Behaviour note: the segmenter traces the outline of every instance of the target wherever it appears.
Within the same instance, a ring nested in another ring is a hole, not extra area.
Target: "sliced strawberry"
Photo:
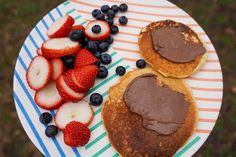
[[[41,89],[37,91],[36,90],[35,97],[35,101],[38,106],[44,109],[50,110],[59,108],[62,105],[63,101],[63,100],[58,92],[57,88],[56,87],[55,81],[51,81],[51,82],[46,85],[46,86]]]
[[[74,25],[72,28],[72,30],[78,30],[85,31],[85,29],[83,25]]]
[[[53,66],[52,80],[56,80],[58,77],[64,73],[65,69],[64,65],[60,58],[55,58],[51,60],[52,68]]]
[[[86,93],[89,89],[85,86],[84,86],[79,82],[77,80],[76,75],[76,71],[75,69],[71,76],[74,83],[76,85],[79,92]]]
[[[56,38],[54,39],[50,39],[44,42],[42,46],[42,52],[44,57],[49,58],[56,58],[68,55],[73,54],[78,52],[80,48],[80,46],[79,42],[76,42],[72,41],[68,38]]]
[[[73,72],[74,74],[74,69],[71,69],[67,71],[63,76],[63,78],[65,82],[73,91],[78,92],[82,92],[78,90],[80,89],[78,87],[74,82],[72,78]]]
[[[68,102],[62,105],[57,111],[55,118],[55,122],[57,126],[60,130],[64,130],[65,126],[69,123],[73,121],[78,121],[88,126],[89,126],[92,121],[94,117],[94,113],[93,110],[90,105],[86,102],[82,100],[83,101],[72,103],[74,102]]]
[[[37,52],[37,54],[41,56],[42,54],[42,49],[40,48],[38,48],[36,52]]]
[[[104,40],[108,38],[110,34],[110,28],[108,23],[104,21],[99,20],[95,20],[90,22],[89,22],[86,27],[85,30],[85,35],[91,40]],[[92,32],[92,27],[96,25],[99,25],[101,28],[101,32],[96,34]]]
[[[98,60],[89,50],[85,49],[80,49],[78,53],[77,54],[75,62],[75,68],[77,68],[77,69],[86,65],[89,65],[94,63],[98,61]]]
[[[45,58],[42,56],[38,56],[34,57],[30,64],[26,74],[26,79],[28,84],[30,88],[34,90],[38,90],[42,88],[50,81],[52,73],[52,66],[50,62]]]
[[[75,76],[77,81],[80,85],[84,87],[88,90],[94,85],[95,81],[98,71],[98,67],[95,65],[89,65],[82,67],[75,71]]]
[[[59,93],[63,99],[63,100],[68,101],[79,101],[83,99],[84,95],[84,93],[81,93],[73,91],[65,82],[63,78],[63,75],[62,75],[57,79],[56,84],[56,86],[58,90]]]
[[[74,20],[71,16],[67,15],[64,16],[56,20],[47,31],[47,36],[50,38],[56,38],[65,37],[69,35],[69,31],[70,32],[75,21]]]

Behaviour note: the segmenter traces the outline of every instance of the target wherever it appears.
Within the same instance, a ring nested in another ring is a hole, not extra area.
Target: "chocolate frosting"
[[[190,35],[189,32],[190,29],[188,27],[180,25],[179,27],[169,26],[153,29],[152,34],[152,38],[153,46],[154,50],[167,60],[178,63],[183,63],[190,62],[194,60],[200,55],[205,54],[206,50],[202,43],[200,42],[189,41],[185,39],[185,37],[183,33]]]
[[[136,78],[129,84],[124,94],[124,100],[126,104],[129,108],[131,112],[135,113],[141,116],[143,120],[143,126],[148,129],[153,130],[160,134],[169,135],[175,132],[182,123],[183,125],[189,106],[189,104],[185,100],[185,98],[183,94],[175,91],[166,85],[161,85],[156,81],[156,76],[152,74],[143,75]]]

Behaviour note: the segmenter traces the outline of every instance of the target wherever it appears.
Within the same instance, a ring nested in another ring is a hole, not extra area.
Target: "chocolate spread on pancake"
[[[178,27],[173,26],[169,26],[153,29],[152,34],[152,38],[153,46],[154,50],[167,60],[178,63],[183,63],[190,62],[194,60],[200,55],[205,54],[206,50],[201,42],[197,42],[191,41],[186,40],[184,34],[182,33],[189,34],[189,33],[190,28],[187,27],[182,25]]]
[[[156,76],[152,74],[147,74],[136,78],[129,84],[124,94],[124,100],[126,104],[129,108],[131,112],[135,113],[141,116],[143,120],[143,126],[149,130],[153,130],[160,134],[169,135],[175,132],[182,123],[183,125],[189,106],[189,104],[185,100],[185,98],[183,94],[175,91],[166,85],[160,85],[157,81]]]

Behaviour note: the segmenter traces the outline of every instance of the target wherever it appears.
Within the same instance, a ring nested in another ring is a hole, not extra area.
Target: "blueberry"
[[[93,64],[96,65],[98,67],[100,67],[101,63],[102,62],[98,61],[95,63]]]
[[[92,16],[96,18],[100,13],[101,15],[101,11],[98,9],[94,9],[92,12]]]
[[[106,41],[108,44],[112,44],[114,40],[112,36],[110,35],[106,40]]]
[[[58,132],[58,128],[54,125],[50,125],[46,128],[45,133],[47,137],[54,137]]]
[[[88,50],[92,52],[93,53],[97,52],[98,48],[96,42],[92,41],[89,41],[87,46]]]
[[[118,66],[116,69],[116,73],[120,76],[122,76],[126,73],[126,69],[122,66]]]
[[[101,10],[104,14],[105,13],[111,8],[107,5],[103,5],[101,8]]]
[[[61,60],[62,60],[64,64],[67,69],[72,69],[74,66],[75,59],[75,55],[70,55],[62,57],[61,56]]]
[[[105,52],[108,51],[109,47],[109,44],[106,42],[101,42],[99,45],[99,49],[101,52]]]
[[[69,35],[70,39],[73,41],[80,41],[84,36],[84,32],[80,30],[73,30],[75,31],[71,31]]]
[[[97,15],[96,19],[99,20],[105,20],[105,18],[104,14],[100,14],[98,15]]]
[[[90,104],[94,106],[98,106],[102,104],[103,100],[103,98],[101,94],[97,93],[93,93],[90,97]]]
[[[112,62],[112,58],[109,54],[105,53],[102,54],[100,59],[101,63],[106,65],[111,63]]]
[[[100,59],[101,55],[101,53],[99,52],[97,52],[93,55],[98,59]]]
[[[115,16],[115,12],[111,9],[110,8],[107,12],[107,16],[111,18],[114,18]]]
[[[40,115],[39,119],[42,124],[46,124],[50,123],[52,119],[52,115],[50,114],[51,113],[45,112]]]
[[[119,23],[123,25],[127,24],[128,20],[126,16],[121,16],[119,19]]]
[[[114,25],[112,26],[111,27],[111,34],[116,34],[120,31],[119,30],[118,26]]]
[[[128,9],[128,5],[124,3],[120,4],[119,8],[120,12],[126,12]]]
[[[108,71],[106,67],[104,66],[100,66],[98,70],[97,78],[106,78],[108,75]]]
[[[101,31],[101,29],[100,25],[94,25],[92,28],[92,32],[96,34],[100,33]]]
[[[112,5],[111,8],[116,14],[119,10],[119,9],[118,5]]]
[[[140,59],[136,61],[136,66],[141,69],[144,68],[145,68],[146,64],[146,62],[142,59]]]
[[[106,20],[109,25],[111,26],[115,23],[114,22],[113,18],[108,17]]]

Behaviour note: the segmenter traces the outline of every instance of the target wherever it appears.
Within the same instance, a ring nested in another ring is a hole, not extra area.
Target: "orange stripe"
[[[222,70],[220,69],[201,69],[198,71],[205,72],[222,72]]]
[[[216,63],[220,62],[218,61],[220,60],[212,60],[208,59],[207,62]]]
[[[222,79],[217,79],[203,78],[190,77],[187,79],[192,80],[203,81],[216,82],[221,82],[224,80]]]
[[[195,97],[196,100],[203,101],[217,102],[221,102],[223,100],[219,98],[207,98]]]
[[[216,53],[216,51],[214,50],[208,50],[209,53]]]
[[[196,132],[199,133],[203,133],[210,134],[211,130],[206,130],[200,129],[196,129]]]
[[[197,110],[201,111],[210,112],[219,112],[220,110],[221,109],[216,109],[204,108],[200,108]]]
[[[207,91],[218,92],[222,92],[223,89],[221,88],[203,88],[195,87],[191,87],[192,90]]]
[[[217,121],[214,119],[209,119],[199,118],[199,120],[197,121],[202,122],[215,123]]]
[[[137,34],[132,33],[122,32],[120,31],[119,34],[128,35],[137,37],[139,35]]]
[[[122,59],[129,61],[135,62],[139,59],[127,58],[123,57],[125,58]]]
[[[85,3],[81,1],[75,0],[71,0],[71,2],[74,2],[80,4],[86,5],[92,7],[97,7],[95,8],[99,7],[100,9],[100,7],[101,6],[88,3]]]
[[[138,44],[138,42],[131,41],[125,40],[115,39],[115,41],[120,42],[128,43],[133,44]]]
[[[139,53],[139,51],[137,50],[132,50],[124,48],[113,47],[114,50],[122,51],[126,51],[132,53]]]

